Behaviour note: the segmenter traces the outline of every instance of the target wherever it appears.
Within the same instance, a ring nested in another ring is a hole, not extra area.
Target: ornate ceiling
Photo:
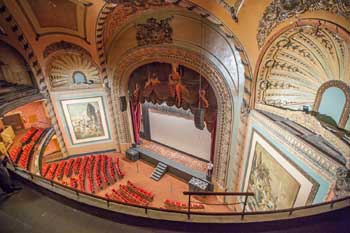
[[[265,9],[264,14],[259,23],[259,27],[257,37],[259,47],[262,47],[267,37],[277,25],[289,18],[297,16],[308,11],[327,11],[336,14],[350,20],[350,0],[273,0],[269,6]]]
[[[350,83],[350,37],[344,39],[332,29],[323,24],[314,24],[304,25],[292,28],[281,35],[270,45],[263,58],[259,70],[256,92],[256,101],[259,103],[301,110],[303,105],[312,107],[319,87],[324,83],[331,80],[339,80],[349,85]]]
[[[41,36],[54,33],[61,33],[79,37],[85,39],[86,37],[86,16],[87,7],[91,5],[90,3],[82,1],[74,0],[16,0],[22,11],[38,37]]]

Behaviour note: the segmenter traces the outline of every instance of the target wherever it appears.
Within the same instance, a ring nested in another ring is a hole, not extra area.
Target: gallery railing
[[[184,195],[188,195],[188,207],[187,209],[188,219],[190,219],[191,211],[191,206],[192,200],[191,202],[191,197],[195,195],[196,196],[223,196],[225,197],[230,196],[234,197],[235,196],[243,196],[244,198],[244,202],[239,202],[228,204],[220,204],[223,205],[232,205],[243,204],[241,215],[241,219],[243,220],[245,214],[247,202],[249,196],[254,196],[254,193],[252,192],[183,192]]]
[[[300,217],[314,215],[327,212],[334,209],[338,209],[350,207],[350,196],[343,198],[327,202],[300,207],[270,211],[265,211],[247,212],[243,206],[243,212],[203,212],[193,211],[189,208],[186,210],[175,210],[129,204],[109,199],[89,193],[83,192],[66,186],[59,183],[31,173],[25,170],[18,168],[14,168],[13,170],[22,177],[30,180],[35,184],[50,190],[63,196],[74,200],[80,202],[86,203],[93,206],[117,212],[121,212],[111,208],[111,204],[115,204],[126,207],[131,210],[123,208],[124,213],[136,216],[140,216],[158,219],[181,221],[206,222],[217,222],[218,218],[220,223],[247,222],[271,221],[275,220],[288,219],[292,217]],[[246,205],[247,197],[255,195],[252,193],[229,193],[217,192],[207,193],[206,191],[205,195],[217,195],[240,196],[245,196],[244,206]],[[204,192],[184,192],[184,194],[189,196],[189,204],[191,201],[191,196],[196,195],[204,195]],[[131,207],[144,211],[137,211],[137,215]],[[216,218],[205,218],[205,216],[216,216]],[[179,215],[164,215],[165,213],[177,214]],[[248,217],[253,217],[259,216],[256,218],[245,219]],[[97,201],[103,204],[105,205],[97,205]],[[151,210],[154,215],[148,215]],[[72,198],[72,193],[76,197]],[[231,218],[235,216],[240,218]],[[88,197],[88,199],[83,198]]]

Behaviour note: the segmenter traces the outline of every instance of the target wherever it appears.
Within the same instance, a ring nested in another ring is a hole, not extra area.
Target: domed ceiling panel
[[[284,107],[301,110],[304,105],[312,107],[319,87],[324,83],[331,80],[340,80],[350,85],[350,42],[343,39],[338,34],[327,28],[314,25],[304,25],[289,30],[276,39],[265,53],[260,66],[256,87],[256,102],[265,104]]]
[[[47,73],[48,74],[51,87],[54,90],[62,90],[82,88],[87,88],[102,87],[101,82],[99,70],[97,66],[89,58],[76,54],[67,53],[62,55],[53,57],[52,60],[48,66]],[[85,82],[81,83],[74,83],[74,74],[79,73],[85,77]]]
[[[21,9],[35,31],[38,36],[55,33],[60,33],[67,34],[80,37],[81,38],[85,38],[86,36],[85,24],[86,20],[86,9],[89,4],[83,1],[67,0],[16,0]]]

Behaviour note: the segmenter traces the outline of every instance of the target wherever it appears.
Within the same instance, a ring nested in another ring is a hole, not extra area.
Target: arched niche
[[[63,50],[58,52],[53,53],[48,56],[46,63],[46,73],[49,80],[50,87],[52,91],[73,90],[79,89],[96,88],[102,88],[102,84],[99,67],[94,63],[91,57],[86,55],[86,53],[81,53],[74,51],[65,51]]]
[[[336,80],[332,80],[325,83],[321,86],[317,92],[316,98],[313,107],[313,111],[323,114],[328,115],[334,119],[339,128],[345,128],[349,118],[350,108],[350,87],[345,84],[344,82]]]
[[[263,49],[259,58],[254,82],[255,92],[254,100],[256,104],[263,104],[295,110],[302,110],[307,106],[311,111],[314,105],[318,91],[322,85],[332,80],[338,80],[346,83],[350,83],[350,78],[349,74],[350,70],[349,64],[350,60],[350,34],[344,29],[330,22],[312,19],[304,19],[295,24],[288,26],[275,35]]]

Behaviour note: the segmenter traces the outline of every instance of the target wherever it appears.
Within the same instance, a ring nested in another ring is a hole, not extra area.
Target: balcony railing
[[[141,206],[133,204],[128,204],[109,199],[89,193],[83,192],[63,185],[59,183],[28,172],[19,168],[10,169],[12,170],[22,177],[29,180],[33,183],[65,197],[85,204],[120,213],[141,217],[164,220],[206,223],[229,223],[252,222],[271,221],[289,219],[293,218],[310,216],[328,212],[334,210],[350,207],[350,196],[336,200],[300,207],[270,211],[263,211],[247,212],[245,207],[247,202],[247,197],[255,195],[252,193],[200,192],[184,192],[184,195],[188,195],[189,207],[191,203],[191,196],[195,195],[199,196],[207,195],[241,196],[244,196],[243,208],[241,212],[202,212],[194,211],[189,208],[186,210],[174,210],[157,208],[155,207]]]

